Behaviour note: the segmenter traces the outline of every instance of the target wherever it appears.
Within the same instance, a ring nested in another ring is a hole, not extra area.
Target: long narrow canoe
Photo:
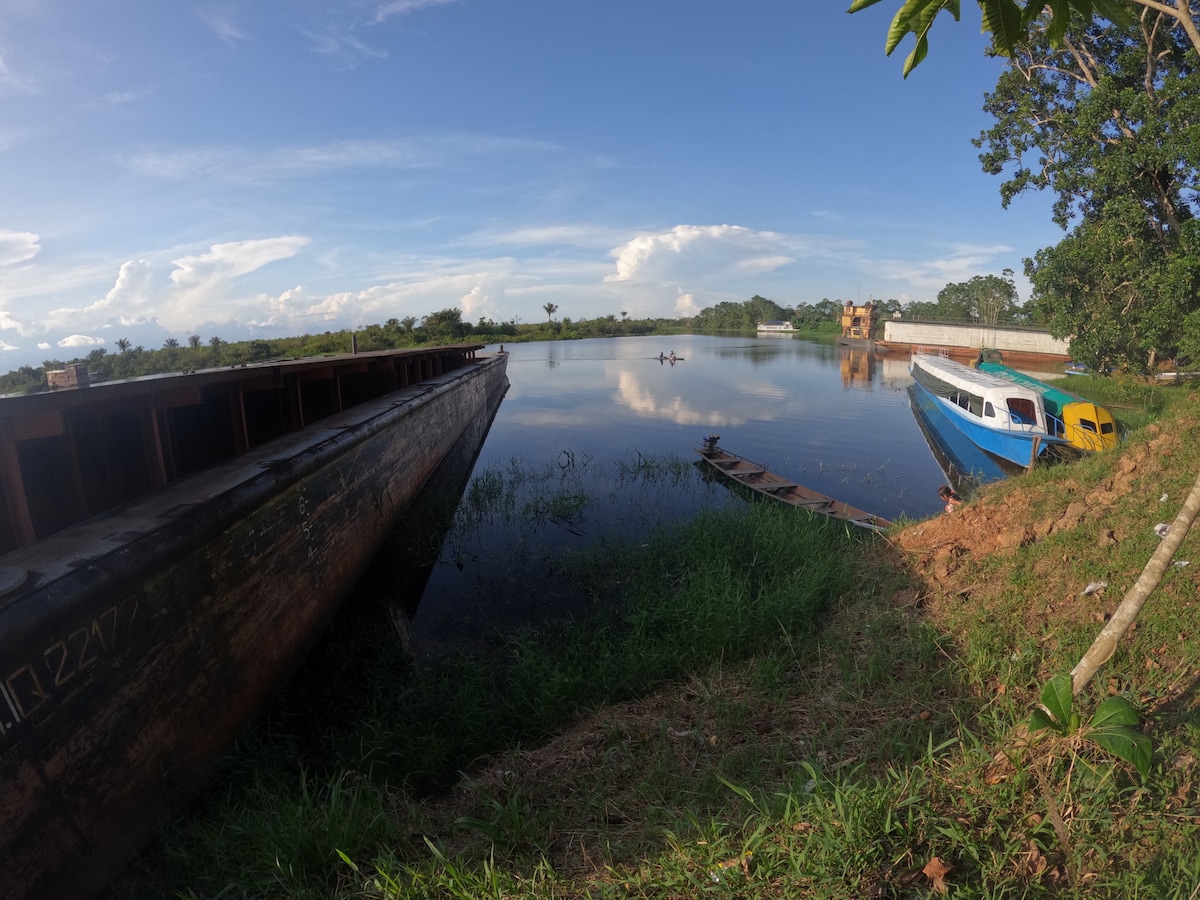
[[[834,499],[769,471],[766,467],[712,445],[706,440],[705,445],[697,450],[703,462],[729,480],[761,495],[782,503],[814,512],[872,531],[882,531],[893,525],[889,520]]]

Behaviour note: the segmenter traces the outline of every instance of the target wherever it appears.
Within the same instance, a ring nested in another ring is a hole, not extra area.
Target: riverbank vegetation
[[[552,561],[594,614],[527,633],[497,637],[486,650],[415,667],[397,650],[388,625],[345,617],[271,714],[242,739],[207,791],[115,889],[114,897],[509,898],[734,896],[776,898],[920,896],[1178,898],[1200,897],[1200,627],[1200,538],[1189,534],[1134,628],[1076,703],[1084,723],[1108,697],[1126,697],[1153,752],[1145,774],[1076,726],[1022,733],[1047,683],[1073,667],[1155,549],[1200,470],[1199,398],[1182,387],[1116,386],[1140,418],[1122,449],[993,485],[950,514],[898,526],[879,539],[790,509],[758,504],[712,512],[633,544],[603,539]],[[492,483],[476,499],[505,496],[504,485]]]
[[[825,299],[814,304],[800,303],[791,308],[757,295],[745,301],[725,301],[689,317],[632,319],[624,312],[591,319],[553,318],[559,307],[548,302],[547,321],[534,323],[500,322],[482,318],[475,324],[463,321],[461,309],[447,308],[420,318],[410,316],[349,330],[291,337],[234,341],[191,334],[185,345],[170,337],[162,348],[148,349],[118,338],[115,353],[99,347],[84,357],[45,360],[41,367],[23,366],[0,377],[0,395],[47,391],[46,372],[70,365],[85,365],[93,382],[173,372],[185,372],[294,358],[466,342],[494,344],[650,335],[703,334],[754,334],[760,321],[790,320],[798,335],[827,339],[841,334],[840,317],[844,302]],[[1003,278],[978,276],[965,283],[947,285],[934,302],[879,301],[881,313],[931,321],[1029,324],[1030,320],[1016,304],[1010,272]]]

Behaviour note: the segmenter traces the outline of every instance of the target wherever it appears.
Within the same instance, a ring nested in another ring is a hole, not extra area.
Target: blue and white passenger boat
[[[1041,395],[1034,390],[969,367],[943,356],[917,353],[910,358],[910,370],[919,393],[932,399],[953,424],[979,447],[1018,466],[1030,466],[1052,444],[1066,444],[1065,439],[1054,436],[1063,430],[1054,427],[1046,413]]]

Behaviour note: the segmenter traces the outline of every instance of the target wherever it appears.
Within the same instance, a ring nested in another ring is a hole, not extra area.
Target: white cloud
[[[27,323],[15,317],[5,310],[0,310],[0,330],[12,330],[23,336],[30,333],[32,330]]]
[[[677,317],[692,317],[699,314],[701,309],[691,293],[684,293],[681,289],[675,303],[675,313]]]
[[[873,268],[895,280],[908,282],[916,288],[935,295],[948,284],[966,282],[976,275],[985,274],[995,269],[995,260],[1013,252],[1013,248],[1006,245],[982,245],[964,244],[949,247],[946,254],[929,259],[916,261],[884,260],[875,264]]]
[[[97,338],[79,334],[73,334],[58,341],[57,346],[61,348],[76,349],[84,347],[90,347],[101,346],[105,344],[104,338]]]
[[[742,271],[762,274],[794,261],[793,255],[776,252],[787,247],[791,239],[773,232],[756,232],[741,226],[721,225],[709,226],[679,225],[667,232],[640,235],[612,251],[617,270],[605,278],[605,282],[674,282]]]
[[[37,255],[40,250],[39,235],[27,232],[0,231],[0,265],[8,265],[26,261]]]
[[[246,320],[253,320],[267,301],[264,297],[237,297],[232,290],[235,280],[272,263],[292,257],[311,242],[308,237],[292,235],[270,238],[213,244],[207,253],[181,257],[171,261],[175,268],[170,275],[171,287],[154,304],[154,312],[163,327],[172,332],[189,331],[202,321],[220,322],[240,317]]]

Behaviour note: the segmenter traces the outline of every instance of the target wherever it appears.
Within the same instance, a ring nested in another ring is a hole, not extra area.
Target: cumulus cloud
[[[180,257],[171,261],[174,268],[170,274],[171,285],[154,303],[155,314],[164,328],[171,332],[189,331],[202,321],[226,321],[236,317],[250,320],[260,314],[264,306],[270,302],[265,296],[246,293],[239,296],[233,289],[237,280],[272,263],[293,257],[311,241],[305,236],[291,235],[287,236],[213,244],[206,253]]]
[[[61,348],[74,349],[101,346],[105,344],[104,339],[78,334],[73,334],[62,339],[57,342],[57,346]]]
[[[23,336],[27,334],[32,330],[26,322],[17,318],[5,310],[0,310],[0,330],[12,330]]]
[[[140,324],[148,320],[149,312],[140,313],[151,305],[151,288],[152,265],[145,259],[125,261],[120,267],[113,287],[99,301],[80,307],[66,307],[50,310],[44,324],[51,328],[97,324],[104,321],[109,315],[115,314],[120,325]]]
[[[472,321],[479,316],[492,314],[492,306],[491,299],[486,287],[482,285],[476,285],[460,299],[459,304],[462,309],[464,321]]]
[[[685,273],[690,278],[733,272],[769,272],[794,261],[793,255],[779,252],[787,246],[789,240],[785,236],[770,232],[753,231],[741,226],[721,225],[709,226],[679,225],[667,232],[640,235],[612,251],[616,270],[604,279],[610,283],[647,281],[672,282],[681,280]]]
[[[675,303],[675,312],[677,317],[692,317],[698,315],[701,309],[691,293],[684,293],[681,289]]]
[[[26,261],[37,255],[40,250],[39,235],[27,232],[0,231],[0,265],[9,265]]]

